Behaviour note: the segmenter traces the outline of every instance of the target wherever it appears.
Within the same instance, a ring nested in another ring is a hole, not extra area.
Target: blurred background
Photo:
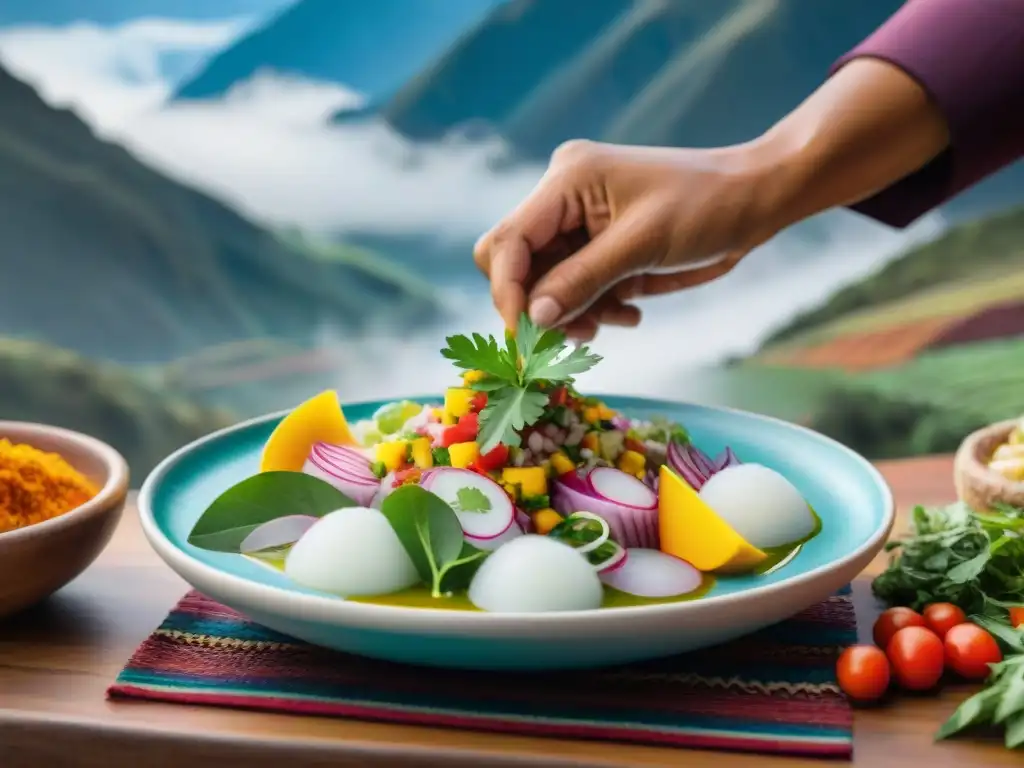
[[[221,425],[293,404],[327,386],[349,399],[425,394],[451,384],[454,372],[437,354],[446,333],[501,330],[470,257],[473,240],[534,186],[553,147],[573,136],[638,144],[709,146],[751,139],[789,111],[822,81],[830,64],[893,13],[898,0],[91,0],[2,0],[0,24],[0,418],[46,421],[84,430],[110,441],[129,457],[136,481],[169,451]],[[594,347],[607,361],[578,382],[589,390],[729,404],[812,425],[874,458],[952,450],[967,429],[1024,412],[1024,170],[1019,163],[901,232],[844,211],[832,211],[786,231],[714,285],[646,304],[647,318],[640,330],[603,332]]]

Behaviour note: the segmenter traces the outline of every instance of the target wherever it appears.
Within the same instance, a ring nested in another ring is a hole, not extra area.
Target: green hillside
[[[6,278],[0,282],[0,334],[50,343],[94,357],[129,363],[153,363],[195,353],[203,346],[271,336],[308,346],[326,326],[352,333],[383,318],[392,323],[420,325],[440,319],[441,305],[427,289],[381,264],[374,254],[338,246],[318,247],[293,236],[280,236],[252,223],[215,199],[159,173],[116,144],[102,141],[71,111],[51,109],[29,86],[0,69],[0,265]]]
[[[98,364],[70,351],[32,342],[0,339],[0,419],[43,422],[81,431],[108,442],[122,452],[130,463],[135,488],[156,464],[175,449],[234,420],[230,413],[201,406],[147,383],[140,377],[112,364]]]
[[[891,262],[869,277],[840,289],[820,306],[799,315],[769,336],[763,346],[767,348],[780,343],[797,341],[826,326],[856,316],[861,320],[884,312],[896,302],[926,296],[930,290],[949,309],[957,306],[953,294],[961,295],[979,285],[996,299],[1002,290],[1020,290],[1021,271],[1024,266],[1024,206],[1003,213],[958,225],[934,241],[920,246]],[[907,311],[889,312],[894,321],[912,319]]]

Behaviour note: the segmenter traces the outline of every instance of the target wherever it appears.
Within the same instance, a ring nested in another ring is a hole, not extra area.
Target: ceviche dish
[[[699,599],[719,580],[781,569],[821,528],[820,520],[790,480],[765,465],[746,463],[729,448],[713,456],[692,442],[684,424],[632,418],[575,389],[574,378],[601,361],[585,346],[569,346],[561,332],[537,329],[524,315],[516,331],[501,341],[479,335],[449,337],[441,354],[453,363],[453,386],[435,403],[400,401],[382,407],[369,419],[348,423],[335,391],[323,392],[294,409],[277,424],[263,449],[260,471],[221,494],[196,522],[187,540],[192,546],[252,559],[277,570],[296,585],[349,600],[404,607],[499,612],[580,611]]]

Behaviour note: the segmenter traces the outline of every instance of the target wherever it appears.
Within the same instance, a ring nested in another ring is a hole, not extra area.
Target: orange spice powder
[[[6,439],[0,439],[0,533],[9,531],[56,517],[76,508],[96,495],[99,488],[57,454],[44,452],[25,444],[15,444]]]

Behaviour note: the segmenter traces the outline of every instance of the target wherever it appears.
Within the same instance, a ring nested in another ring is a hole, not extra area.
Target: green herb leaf
[[[406,485],[395,490],[383,501],[381,511],[388,520],[423,580],[431,585],[433,597],[442,597],[442,583],[449,572],[485,557],[488,553],[467,546],[461,525],[453,510],[439,497],[415,485]]]
[[[548,396],[542,392],[517,388],[507,388],[490,393],[486,406],[480,414],[480,424],[478,438],[481,454],[487,454],[501,443],[518,448],[521,441],[518,431],[538,420],[548,402]]]
[[[202,549],[221,552],[239,553],[241,543],[255,529],[265,523],[278,518],[293,515],[305,515],[321,517],[340,508],[356,506],[355,502],[321,479],[299,472],[276,471],[259,473],[240,482],[220,495],[206,510],[195,524],[188,536],[188,543]]]
[[[965,700],[947,721],[940,728],[935,737],[936,740],[942,740],[954,735],[968,728],[991,723],[992,717],[998,705],[1001,692],[995,688],[987,688]]]
[[[483,491],[478,488],[470,487],[465,487],[456,490],[456,502],[458,511],[473,513],[483,513],[491,511],[492,507],[491,501]]]
[[[599,355],[591,354],[588,347],[581,345],[567,352],[563,347],[556,347],[547,349],[533,357],[528,363],[525,372],[526,381],[572,382],[574,376],[587,371],[602,359]]]
[[[518,372],[514,358],[510,359],[507,353],[500,349],[494,337],[486,338],[479,334],[473,334],[472,340],[464,335],[451,336],[446,339],[448,346],[440,351],[443,356],[451,360],[458,367],[469,370],[479,370],[500,380],[511,383],[518,383]]]

